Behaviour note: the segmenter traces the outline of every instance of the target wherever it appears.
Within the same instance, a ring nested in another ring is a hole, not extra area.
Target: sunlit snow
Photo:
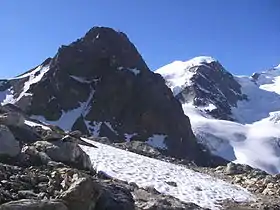
[[[32,94],[28,92],[29,89],[31,85],[38,83],[43,77],[45,73],[49,70],[49,66],[39,66],[30,72],[21,76],[14,78],[15,79],[28,78],[26,82],[25,82],[22,90],[17,98],[14,98],[12,90],[7,90],[10,92],[6,92],[6,96],[5,99],[1,100],[2,101],[2,105],[10,103],[13,104],[20,100],[23,96],[32,96]]]
[[[280,104],[280,71],[279,66],[264,72],[260,73],[257,79],[247,76],[234,76],[235,80],[240,84],[242,93],[247,95],[248,100],[237,101],[237,107],[231,107],[232,116],[237,122],[214,119],[203,111],[208,109],[208,112],[216,108],[211,104],[205,107],[196,107],[191,103],[183,104],[183,108],[186,115],[189,116],[193,130],[198,140],[204,144],[215,154],[223,157],[229,160],[250,165],[254,167],[262,169],[273,174],[280,173]],[[173,91],[174,95],[178,94],[184,87],[191,85],[190,79],[196,72],[193,70],[196,66],[203,65],[203,62],[196,62],[196,59],[185,62],[181,62],[177,61],[161,68],[157,72],[161,74],[166,79],[169,86]],[[212,62],[210,58],[208,62]]]
[[[176,61],[172,63],[162,67],[154,72],[161,74],[164,77],[168,83],[168,85],[172,90],[173,94],[176,95],[182,91],[182,89],[191,84],[191,79],[195,73],[195,69],[191,69],[194,67],[217,61],[214,58],[206,56],[200,56],[184,62],[182,61]]]
[[[44,116],[40,116],[36,115],[31,116],[31,118],[44,122],[48,124],[50,124],[58,126],[64,130],[69,131],[73,128],[72,127],[77,119],[80,117],[83,109],[83,106],[79,106],[79,107],[70,111],[64,112],[64,110],[61,116],[57,121],[50,121],[46,120]]]
[[[250,193],[244,189],[238,186],[232,185],[223,181],[188,169],[184,167],[169,163],[150,158],[126,151],[99,143],[84,139],[84,140],[97,146],[97,148],[82,146],[81,147],[90,157],[91,160],[94,167],[98,171],[102,171],[114,178],[132,183],[136,183],[139,187],[153,187],[161,193],[173,196],[185,202],[192,202],[202,207],[206,207],[212,209],[219,209],[219,202],[228,199],[240,202],[244,202],[255,199]],[[175,187],[168,184],[170,181],[174,182],[178,185]]]
[[[37,123],[33,121],[27,120],[25,120],[25,124],[32,127],[37,127],[38,126],[44,129],[45,130],[52,130],[47,126],[46,126],[41,123]]]
[[[136,68],[130,68],[122,67],[118,67],[118,70],[127,70],[131,72],[135,75],[138,75],[140,72],[140,70]]]

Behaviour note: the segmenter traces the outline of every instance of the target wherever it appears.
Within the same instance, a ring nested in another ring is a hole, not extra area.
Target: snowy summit
[[[176,95],[180,92],[181,92],[183,88],[191,84],[191,79],[192,77],[195,73],[195,69],[192,68],[196,67],[214,62],[217,62],[217,60],[209,56],[199,56],[187,61],[174,61],[174,62],[162,67],[155,71],[157,73],[161,74],[167,81],[169,86],[172,90],[174,95]]]
[[[192,128],[198,140],[205,145],[215,154],[232,161],[250,165],[254,167],[259,168],[273,174],[280,173],[280,149],[279,145],[280,133],[279,121],[280,105],[280,73],[278,70],[279,66],[273,69],[278,71],[269,70],[259,73],[255,73],[252,77],[248,76],[235,76],[230,74],[217,62],[212,65],[208,64],[217,60],[211,58],[203,59],[199,57],[185,62],[175,62],[158,69],[156,72],[161,74],[165,79],[167,84],[171,89],[176,97],[181,101],[185,114],[190,117]],[[213,74],[216,69],[221,69],[220,73]],[[208,73],[212,68],[212,74]]]

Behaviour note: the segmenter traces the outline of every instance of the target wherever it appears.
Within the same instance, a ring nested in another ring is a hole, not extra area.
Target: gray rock
[[[237,165],[231,162],[229,164],[228,162],[225,172],[227,175],[233,175],[243,173],[239,170],[238,169]]]
[[[46,153],[53,161],[61,162],[83,169],[93,171],[92,165],[89,156],[80,148],[78,144],[70,142],[56,141],[54,142],[38,141],[33,144],[38,151]]]
[[[57,132],[50,130],[47,131],[46,130],[42,139],[45,141],[55,141],[59,140],[63,138],[63,135]]]
[[[14,135],[17,140],[23,143],[32,143],[37,141],[41,139],[41,137],[37,132],[35,128],[24,124],[25,125],[19,126],[10,125],[8,126],[11,131]]]
[[[20,153],[20,149],[19,142],[15,139],[14,135],[13,135],[8,127],[4,125],[0,125],[0,155],[8,156],[12,157],[16,156]]]
[[[17,192],[19,193],[18,194],[20,198],[28,199],[32,199],[37,197],[37,193],[36,195],[32,190],[21,190]]]
[[[76,138],[81,138],[83,135],[81,131],[77,130],[71,132],[69,132],[69,135]]]
[[[125,187],[117,184],[107,183],[102,183],[101,186],[100,196],[96,204],[96,210],[133,210],[135,209],[134,200],[132,195],[129,190]]]
[[[20,113],[16,112],[10,112],[0,115],[0,124],[3,124],[9,126],[15,126],[20,127],[24,125],[25,118]]]
[[[95,208],[96,203],[99,197],[99,191],[97,183],[94,182],[92,178],[80,178],[71,185],[68,190],[62,193],[59,197],[63,200],[64,200],[69,210],[94,210]]]
[[[70,142],[77,143],[77,144],[91,147],[95,147],[96,149],[96,146],[81,139],[82,138],[77,138],[69,135],[65,135],[67,136],[64,136],[61,140],[65,142]]]
[[[20,162],[24,165],[38,165],[47,164],[51,159],[47,154],[43,152],[39,152],[36,148],[35,146],[24,146],[21,151],[20,158]]]
[[[114,145],[120,148],[129,150],[130,151],[140,154],[152,157],[156,157],[161,155],[161,154],[158,150],[144,142],[138,141],[129,141],[131,142],[119,143],[115,143]]]
[[[204,209],[200,207],[195,204],[191,203],[185,203],[173,197],[160,194],[154,194],[150,192],[148,192],[142,189],[138,189],[133,192],[133,193],[135,200],[136,209],[139,210],[145,209],[146,210],[200,210]]]
[[[14,201],[0,205],[0,210],[68,210],[68,209],[62,201],[56,200],[37,200],[25,199],[21,199],[23,200]]]
[[[176,187],[177,187],[177,183],[173,181],[168,181],[165,183],[171,186]]]

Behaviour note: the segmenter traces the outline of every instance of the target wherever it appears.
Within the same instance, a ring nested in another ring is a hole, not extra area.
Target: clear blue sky
[[[250,74],[255,71],[259,71],[280,64],[280,0],[141,0],[50,0],[46,1],[26,0],[0,0],[0,23],[1,27],[0,40],[1,48],[0,71],[0,78],[15,76],[39,64],[46,58],[54,55],[60,45],[69,43],[84,35],[92,26],[108,26],[125,32],[138,49],[151,69],[154,70],[175,60],[186,60],[199,55],[210,55],[216,58],[230,71],[237,74]]]

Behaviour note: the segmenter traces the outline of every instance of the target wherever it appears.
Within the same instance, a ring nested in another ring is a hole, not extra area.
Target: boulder
[[[21,199],[23,200],[14,201],[0,205],[0,210],[68,210],[68,209],[62,201],[58,200],[39,200],[25,199]]]
[[[96,203],[100,195],[99,196],[99,191],[97,183],[95,183],[93,179],[89,177],[82,177],[84,178],[80,178],[73,183],[72,184],[67,191],[63,192],[59,197],[60,198],[65,202],[69,210],[94,210],[95,208]]]
[[[9,126],[13,126],[20,127],[24,125],[25,117],[24,119],[23,115],[17,112],[10,112],[0,115],[0,124],[3,124]]]
[[[37,147],[31,146],[24,146],[21,151],[19,160],[21,164],[21,165],[28,166],[35,166],[44,165],[48,164],[49,161],[51,161],[51,159],[47,154],[43,152],[39,152],[36,148]]]
[[[45,141],[57,141],[63,138],[63,135],[60,133],[56,132],[52,130],[48,130],[43,133],[43,138],[41,138]]]
[[[93,171],[91,162],[89,156],[80,148],[78,144],[71,142],[58,141],[50,142],[42,141],[38,141],[33,144],[38,151],[46,153],[53,161],[65,163],[65,164],[76,167],[81,169]]]
[[[81,138],[83,135],[81,131],[77,130],[69,132],[69,135],[76,138]]]
[[[241,167],[239,167],[239,165],[232,162],[230,162],[229,164],[228,162],[226,169],[225,168],[225,173],[228,175],[232,175],[239,174],[243,173],[243,171]]]
[[[14,135],[13,135],[8,127],[4,125],[0,125],[0,156],[7,156],[12,157],[16,156],[20,153],[20,149],[19,142],[15,139]]]
[[[135,209],[134,200],[130,190],[123,186],[119,185],[115,183],[106,183],[106,182],[101,184],[101,187],[100,196],[96,204],[95,210],[133,210]]]

